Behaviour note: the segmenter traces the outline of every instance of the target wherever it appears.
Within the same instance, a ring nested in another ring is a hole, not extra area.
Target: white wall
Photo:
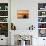
[[[38,20],[37,22],[38,9],[38,3],[42,2],[41,3],[43,2],[44,4],[46,1],[46,0],[18,0],[20,1],[16,0],[11,0],[11,22],[13,22],[16,26],[18,31],[20,29],[21,31],[21,29],[25,30],[28,29],[29,26],[33,24],[34,24],[37,29],[37,24]],[[29,17],[29,19],[17,19],[17,10],[21,10],[19,9],[28,9],[30,14]]]
[[[18,1],[16,0],[14,1],[14,0],[12,0],[12,2],[11,2],[11,15],[12,17],[11,17],[12,22],[14,22],[15,25],[16,25],[17,30],[27,30],[29,28],[29,26],[31,26],[32,24],[36,22],[37,23],[35,20],[37,20],[37,16],[36,15],[37,15],[37,2],[36,1],[31,1],[31,0],[20,0],[20,1]],[[29,19],[17,19],[17,10],[20,10],[20,9],[28,9],[29,10],[29,13],[30,15],[29,15]],[[34,19],[36,17],[36,19]],[[34,4],[34,5],[33,5]],[[35,22],[34,21],[35,21]],[[35,25],[35,24],[34,24]]]

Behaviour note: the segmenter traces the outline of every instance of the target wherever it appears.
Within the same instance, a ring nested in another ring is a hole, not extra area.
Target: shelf
[[[5,35],[5,37],[8,37],[8,27],[9,29],[8,24],[9,22],[8,21],[9,17],[8,19],[8,3],[0,3],[0,28],[1,32],[0,30],[0,35]]]
[[[42,16],[37,16],[40,17],[46,17],[46,15]]]
[[[37,22],[40,23],[46,23],[46,22]]]
[[[9,11],[7,10],[0,10],[1,11]]]
[[[46,11],[46,10],[37,10],[40,11]]]
[[[46,3],[39,3],[38,6],[38,33],[39,35],[37,36],[42,37],[46,37]]]
[[[7,16],[0,16],[1,17],[9,17]]]
[[[37,28],[40,29],[46,29],[46,28]]]
[[[7,22],[0,22],[1,23],[9,23]]]

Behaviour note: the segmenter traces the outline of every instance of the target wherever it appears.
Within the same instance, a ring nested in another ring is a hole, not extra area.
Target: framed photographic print
[[[29,18],[29,10],[17,10],[17,19],[25,19]]]
[[[46,37],[46,29],[39,29],[39,37]]]

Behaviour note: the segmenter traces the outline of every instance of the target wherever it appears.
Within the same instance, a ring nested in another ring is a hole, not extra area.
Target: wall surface
[[[17,0],[13,1],[15,2],[11,1],[11,6],[12,12],[11,10],[12,15],[11,13],[12,17],[11,18],[12,21],[10,22],[14,22],[14,23],[16,26],[17,30],[28,30],[29,26],[30,26],[34,23],[35,26],[35,21],[37,24],[36,20],[37,21],[37,17],[36,14],[37,16],[37,2],[29,0],[21,0],[19,1]],[[21,10],[19,9],[25,9],[29,10],[29,19],[17,19],[17,10]],[[36,17],[36,19],[34,18]],[[28,4],[28,5],[27,6],[27,4]],[[34,4],[34,5],[33,6],[33,4]],[[13,20],[14,20],[15,21],[13,21]]]

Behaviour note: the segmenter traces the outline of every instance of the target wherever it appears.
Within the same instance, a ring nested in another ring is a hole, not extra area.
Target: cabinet
[[[10,39],[9,41],[9,35],[10,23],[10,0],[0,0],[0,37],[1,35],[0,40],[0,45],[9,45],[10,41],[9,43]]]
[[[42,37],[46,37],[46,3],[38,3],[38,26],[39,36]]]
[[[38,46],[46,46],[46,37],[39,37],[38,40]]]
[[[0,35],[5,35],[5,37],[8,37],[8,3],[0,3]]]
[[[4,37],[6,36],[4,35],[1,36],[0,34],[0,45],[8,45],[8,37]]]

